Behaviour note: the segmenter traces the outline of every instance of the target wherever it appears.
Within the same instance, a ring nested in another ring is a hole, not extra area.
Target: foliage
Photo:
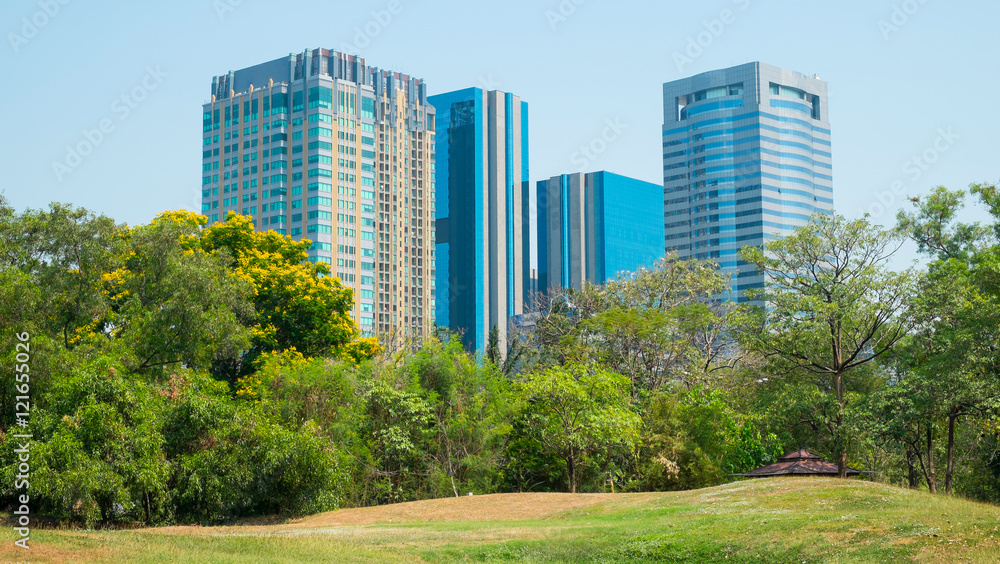
[[[595,361],[630,379],[635,397],[645,391],[655,392],[676,381],[691,385],[718,380],[713,377],[717,371],[733,368],[738,352],[726,336],[730,306],[714,301],[713,297],[726,288],[715,263],[695,260],[679,260],[676,255],[669,255],[656,262],[653,268],[627,273],[601,287],[589,285],[580,290],[557,291],[540,301],[539,318],[534,336],[537,363],[541,365],[558,364],[568,361]]]
[[[600,368],[575,363],[527,375],[515,385],[515,389],[524,407],[520,415],[533,431],[529,439],[535,441],[541,449],[566,462],[567,491],[576,493],[580,466],[587,464],[607,464],[608,453],[618,450],[626,452],[633,450],[639,438],[640,420],[629,406],[630,388],[628,379]]]
[[[308,262],[306,252],[311,245],[309,239],[296,242],[273,231],[259,232],[255,230],[251,219],[231,212],[223,222],[204,231],[199,242],[200,248],[207,252],[224,252],[229,258],[229,266],[238,277],[246,281],[252,288],[253,315],[245,321],[251,332],[251,346],[248,350],[217,365],[217,369],[232,379],[253,372],[253,364],[260,355],[266,352],[294,349],[308,356],[328,355],[345,357],[357,361],[374,355],[378,350],[377,344],[370,340],[347,347],[358,335],[358,329],[348,314],[353,302],[353,292],[331,276],[326,264]]]
[[[148,224],[128,227],[84,210],[56,204],[44,211],[16,212],[0,197],[0,325],[0,362],[15,365],[14,331],[31,334],[32,509],[51,520],[88,526],[224,522],[264,515],[294,516],[333,508],[516,491],[604,492],[685,489],[722,484],[736,474],[774,461],[784,449],[803,447],[849,465],[878,471],[878,480],[998,501],[1000,477],[1000,197],[995,185],[979,184],[969,190],[995,216],[993,225],[960,222],[966,194],[941,188],[922,198],[894,231],[838,217],[819,217],[787,238],[743,251],[740,258],[764,270],[769,283],[742,306],[722,301],[727,282],[713,262],[667,256],[648,269],[623,274],[602,286],[552,292],[531,301],[537,309],[501,343],[496,326],[482,355],[463,350],[460,338],[445,331],[406,346],[361,335],[349,316],[355,297],[322,265],[304,261],[310,242],[255,231],[250,219],[234,215],[208,229],[204,216],[181,211],[163,213]],[[13,436],[16,388],[0,387],[0,505],[14,502],[17,442]],[[904,234],[934,259],[919,272],[893,272],[889,263]],[[627,554],[661,554],[661,545],[632,543]]]
[[[727,474],[743,472],[774,462],[783,454],[779,440],[774,433],[761,431],[762,418],[748,417],[739,413],[726,393],[702,388],[696,388],[678,393],[661,393],[653,396],[643,419],[644,427],[642,440],[643,452],[638,488],[644,490],[672,490],[689,489],[714,485],[728,480]]]
[[[764,290],[750,291],[748,297],[759,302],[743,309],[741,334],[744,345],[771,360],[771,373],[777,375],[804,372],[823,378],[819,385],[836,398],[836,413],[826,421],[824,431],[833,439],[841,478],[845,476],[849,438],[844,426],[847,401],[844,379],[855,370],[889,352],[910,328],[903,317],[911,293],[912,273],[894,273],[886,265],[901,244],[897,235],[872,226],[866,219],[849,221],[842,217],[816,214],[807,225],[785,239],[769,242],[764,249],[746,246],[740,253],[740,258],[763,271],[766,281]]]

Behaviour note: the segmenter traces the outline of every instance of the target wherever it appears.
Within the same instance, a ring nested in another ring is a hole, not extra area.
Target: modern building
[[[730,277],[733,289],[721,297],[739,300],[746,289],[763,287],[764,277],[754,267],[739,262],[737,252],[746,245],[758,246],[787,235],[807,222],[812,213],[833,213],[831,142],[827,85],[817,77],[755,62],[663,84],[664,108],[663,142],[665,249],[677,252],[681,258],[714,259]]]
[[[585,283],[602,284],[624,271],[633,272],[642,267],[651,267],[663,254],[664,226],[661,214],[663,186],[603,171],[585,174],[566,174],[537,182],[538,288],[543,291],[556,287],[580,289]]]
[[[505,348],[510,317],[523,313],[530,272],[528,141],[528,104],[511,93],[469,88],[427,98],[436,110],[437,265],[436,314],[438,325],[462,333],[463,342],[468,349],[484,351],[491,328],[498,327],[500,347]]]
[[[428,104],[423,80],[365,65],[365,59],[325,49],[313,49],[212,78],[212,101],[204,105],[202,212],[214,223],[224,220],[229,211],[253,217],[257,230],[269,230],[312,241],[308,260],[329,264],[332,272],[354,291],[353,317],[365,333],[394,332],[409,336],[427,335],[433,328],[435,263],[434,200],[434,108]]]

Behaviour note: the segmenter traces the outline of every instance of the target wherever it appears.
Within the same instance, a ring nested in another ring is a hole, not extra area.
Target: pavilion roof
[[[824,461],[817,455],[803,449],[799,449],[781,456],[778,462],[743,473],[734,475],[749,477],[766,477],[792,475],[838,476],[838,468],[836,464]],[[847,476],[859,476],[862,472],[856,469],[847,468]]]

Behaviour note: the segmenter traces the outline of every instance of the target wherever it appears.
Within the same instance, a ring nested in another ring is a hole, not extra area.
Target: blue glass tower
[[[651,267],[663,254],[664,226],[660,212],[663,186],[603,171],[585,174],[565,174],[537,183],[538,288],[544,291],[557,287],[580,289],[585,282],[602,284],[623,271],[633,272],[641,267]]]
[[[428,97],[428,101],[437,111],[435,123],[436,145],[436,317],[438,326],[462,333],[464,343],[469,350],[485,350],[489,333],[493,325],[499,329],[501,348],[505,347],[510,318],[523,313],[530,277],[528,142],[528,106],[514,94],[471,88]]]
[[[714,259],[730,278],[732,289],[721,297],[741,300],[745,289],[764,287],[764,276],[750,265],[738,261],[737,252],[745,245],[759,246],[786,235],[807,222],[812,213],[833,213],[831,135],[828,112],[827,84],[815,77],[757,62],[709,72],[665,84],[663,140],[665,248],[683,258]]]

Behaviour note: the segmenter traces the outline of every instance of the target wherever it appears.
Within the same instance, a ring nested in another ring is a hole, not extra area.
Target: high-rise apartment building
[[[212,100],[203,107],[203,174],[202,211],[213,223],[224,220],[228,211],[251,216],[258,230],[269,230],[312,241],[308,260],[330,264],[331,271],[354,291],[353,317],[365,333],[394,332],[410,336],[423,336],[433,328],[435,267],[434,194],[434,109],[428,102],[423,80],[365,65],[365,59],[325,49],[313,49],[212,78]]]
[[[528,105],[511,93],[469,88],[427,98],[436,109],[437,267],[436,315],[438,325],[463,333],[463,343],[471,350],[485,350],[490,330],[497,326],[501,348],[506,347],[509,318],[523,313],[525,297],[528,292],[530,267],[528,145]]]
[[[813,213],[833,213],[831,142],[827,85],[817,77],[755,62],[663,84],[664,108],[663,138],[665,249],[678,252],[681,258],[714,259],[730,277],[732,288],[723,298],[739,299],[745,290],[764,286],[763,275],[750,265],[740,263],[736,254],[744,245],[759,246],[786,235],[806,223]]]
[[[624,271],[633,272],[642,267],[652,267],[654,262],[663,256],[664,225],[662,213],[663,186],[603,171],[584,174],[566,174],[537,182],[538,288],[543,291],[556,287],[580,289],[585,283],[602,284]]]

